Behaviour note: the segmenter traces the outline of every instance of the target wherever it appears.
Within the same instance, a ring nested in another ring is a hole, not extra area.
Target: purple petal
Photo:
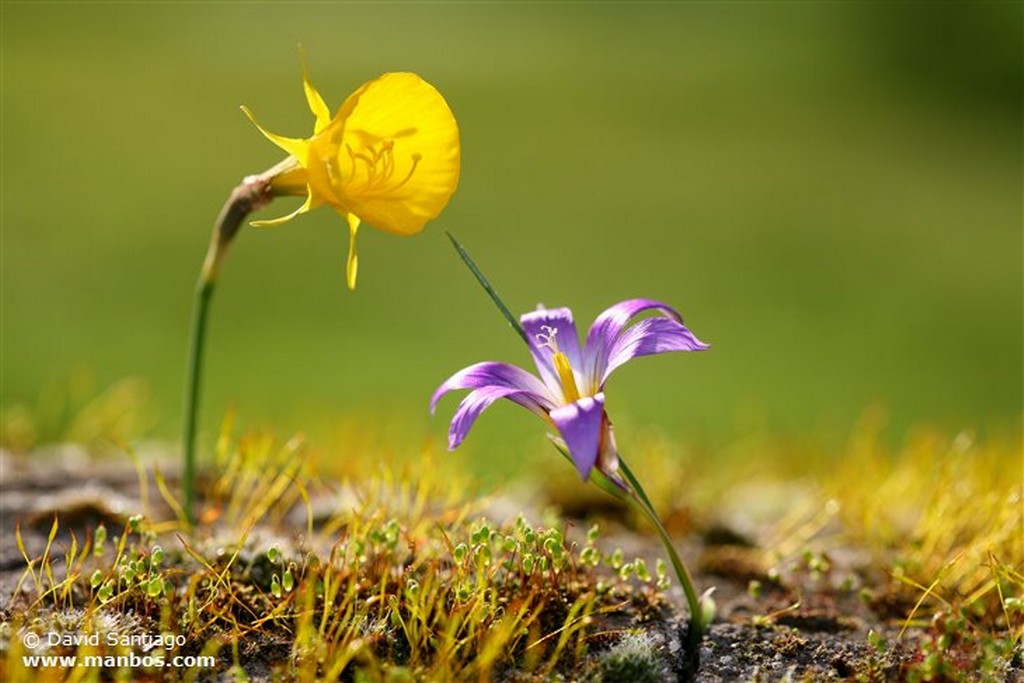
[[[623,332],[608,351],[608,360],[600,380],[601,386],[615,369],[635,357],[678,351],[695,351],[704,350],[709,347],[694,336],[691,331],[682,324],[671,318],[657,317],[642,320]]]
[[[578,335],[571,311],[569,308],[541,309],[522,315],[520,320],[529,340],[530,350],[542,379],[556,396],[563,397],[560,380],[552,365],[553,349],[543,346],[540,337],[547,338],[554,332],[553,341],[561,352],[565,354],[574,370],[578,372],[582,371],[581,358]]]
[[[453,375],[438,387],[430,400],[430,411],[433,413],[440,398],[450,391],[461,389],[478,389],[488,387],[504,387],[523,391],[532,395],[538,406],[547,409],[553,408],[555,403],[547,388],[537,377],[516,366],[497,362],[482,362],[467,367]]]
[[[449,429],[449,450],[455,450],[466,437],[474,422],[484,409],[500,398],[507,398],[530,410],[543,418],[547,418],[547,411],[540,406],[534,395],[527,391],[509,387],[488,386],[474,390],[463,399],[456,410]]]
[[[604,395],[599,393],[594,396],[584,398],[551,411],[550,417],[558,429],[568,448],[570,454],[583,479],[587,480],[592,469],[597,461],[604,418]]]
[[[591,384],[601,385],[607,376],[607,367],[612,348],[631,319],[640,313],[652,309],[658,309],[664,317],[682,323],[682,318],[676,310],[664,303],[649,299],[639,298],[622,301],[608,308],[597,317],[588,332],[583,354],[585,362],[585,371]]]

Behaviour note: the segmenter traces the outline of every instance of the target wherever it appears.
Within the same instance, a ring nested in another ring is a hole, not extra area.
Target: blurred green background
[[[432,4],[209,3],[2,4],[3,406],[36,401],[41,392],[85,367],[100,388],[124,376],[144,377],[152,392],[155,435],[176,436],[192,291],[214,218],[232,186],[282,158],[238,110],[244,102],[275,133],[306,137],[313,127],[300,87],[299,43],[305,47],[312,79],[333,108],[363,82],[387,70],[415,70],[440,89],[457,115],[463,138],[462,184],[442,217],[411,239],[362,230],[359,287],[353,294],[344,286],[345,227],[334,213],[322,209],[276,230],[246,229],[232,246],[214,302],[202,411],[207,437],[231,405],[245,424],[329,435],[336,425],[382,424],[407,436],[443,438],[455,398],[430,419],[426,400],[444,377],[475,360],[530,360],[451,249],[442,231],[449,229],[462,241],[517,313],[542,303],[571,306],[581,327],[616,300],[642,295],[673,303],[712,351],[643,359],[619,371],[609,385],[610,410],[625,450],[632,432],[650,427],[680,439],[724,440],[753,428],[842,437],[869,406],[882,406],[894,433],[920,421],[945,427],[1011,428],[1021,420],[1022,314],[1021,3],[968,3]],[[466,443],[483,462],[513,463],[526,444],[536,445],[540,425],[517,407],[500,406],[483,417]],[[282,199],[262,214],[279,216],[294,206]]]

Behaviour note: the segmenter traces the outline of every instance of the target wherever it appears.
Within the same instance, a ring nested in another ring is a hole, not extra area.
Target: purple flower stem
[[[703,611],[690,574],[673,546],[670,536],[661,522],[643,488],[620,453],[619,458],[619,465],[632,490],[634,502],[656,529],[660,537],[685,594],[690,612],[690,630],[689,635],[691,643],[698,643],[703,636],[708,625],[703,623]]]
[[[519,335],[526,344],[530,347],[530,341],[520,322],[515,318],[486,278],[466,251],[450,232],[445,232],[460,257],[476,278],[478,282],[490,297],[510,325]]]

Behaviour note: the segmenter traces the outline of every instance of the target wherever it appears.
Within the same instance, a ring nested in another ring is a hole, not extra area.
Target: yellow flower
[[[288,138],[265,131],[245,106],[243,110],[266,137],[291,155],[284,165],[278,165],[270,186],[271,195],[305,195],[305,202],[293,213],[273,220],[255,221],[252,225],[275,226],[326,203],[331,206],[348,222],[350,236],[347,278],[349,288],[355,288],[358,264],[355,240],[359,226],[364,221],[381,230],[402,235],[417,233],[443,210],[457,186],[460,172],[460,147],[457,123],[443,96],[415,73],[386,73],[366,83],[348,97],[333,117],[303,68],[303,83],[307,102],[316,119],[312,137],[305,139]]]

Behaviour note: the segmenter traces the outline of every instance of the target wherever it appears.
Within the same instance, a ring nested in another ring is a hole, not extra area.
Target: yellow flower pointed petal
[[[252,113],[246,106],[242,105],[241,109],[255,126],[256,126],[265,137],[291,155],[295,157],[301,163],[308,147],[307,142],[301,139],[289,138],[272,133],[261,126]]]
[[[312,196],[308,195],[304,203],[293,212],[279,218],[251,221],[250,225],[257,227],[275,227],[291,220],[299,215],[307,212],[313,208],[312,203]]]
[[[356,243],[357,232],[360,225],[360,218],[350,213],[344,216],[348,221],[350,232],[349,250],[347,259],[346,274],[348,288],[351,290],[355,289],[358,270],[358,257]]]
[[[315,118],[314,135],[318,134],[331,123],[331,119],[330,110],[322,98],[309,79],[305,59],[304,52],[302,58],[303,86],[308,105]]]

